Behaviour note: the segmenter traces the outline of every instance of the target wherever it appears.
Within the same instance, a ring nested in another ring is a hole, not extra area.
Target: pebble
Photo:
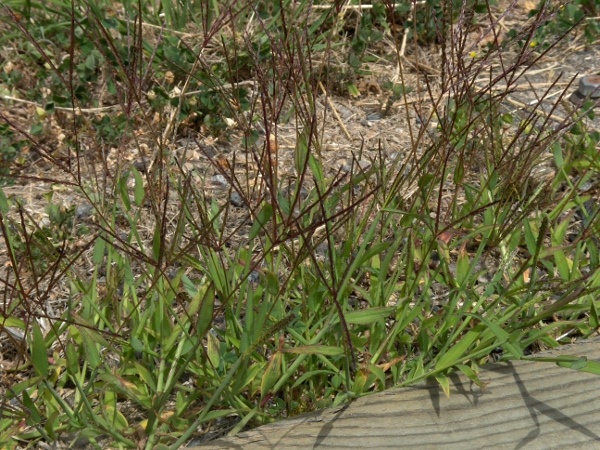
[[[577,216],[581,219],[583,228],[587,228],[591,224],[591,220],[594,218],[596,207],[596,203],[592,197],[583,204],[583,208],[577,208],[576,212]]]
[[[282,195],[291,200],[293,199],[297,188],[295,184],[291,184],[281,191]],[[309,192],[303,185],[300,190],[299,195],[301,200],[305,200],[309,197]]]
[[[349,119],[353,114],[353,112],[349,109],[342,105],[337,103],[336,102],[335,107],[340,117],[345,120]]]
[[[366,115],[366,119],[368,121],[376,121],[381,120],[383,116],[382,115],[381,113],[374,113]]]
[[[352,163],[348,163],[342,166],[341,169],[344,172],[350,172],[354,167],[354,174],[362,172],[360,171],[364,171],[368,170],[371,166],[371,163],[368,161],[361,161],[363,160],[356,162],[355,161],[354,166]]]
[[[257,284],[260,280],[260,275],[258,271],[254,270],[249,274],[247,279],[250,284]]]
[[[230,203],[234,206],[240,208],[244,207],[245,203],[240,194],[239,193],[234,191],[231,195],[230,198]]]
[[[227,180],[223,175],[219,174],[218,174],[212,177],[212,183],[223,187],[226,188],[230,185],[229,184]]]
[[[92,212],[94,208],[92,204],[88,203],[84,203],[82,204],[77,206],[75,213],[75,216],[77,220],[84,220],[91,216]]]
[[[137,170],[142,173],[146,173],[151,163],[151,159],[148,157],[143,157],[136,159],[133,163],[133,167]]]

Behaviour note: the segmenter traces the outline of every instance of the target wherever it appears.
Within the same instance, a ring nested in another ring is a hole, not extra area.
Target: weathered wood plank
[[[395,389],[361,398],[343,407],[328,409],[260,427],[233,437],[222,439],[194,448],[198,450],[231,448],[248,450],[257,449],[293,449],[326,448],[334,449],[395,448],[419,447],[428,449],[477,448],[545,449],[552,448],[600,448],[600,376],[559,367],[552,363],[525,362],[517,361],[485,365],[480,372],[480,380],[490,383],[482,390],[461,374],[452,376],[451,395],[448,400],[437,384],[432,382],[414,387]],[[563,347],[559,350],[547,352],[536,356],[576,355],[585,356],[590,360],[600,361],[600,338]]]

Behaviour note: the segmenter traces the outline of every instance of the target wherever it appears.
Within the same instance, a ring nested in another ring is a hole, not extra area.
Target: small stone
[[[234,191],[231,195],[230,198],[230,203],[234,206],[240,208],[242,207],[246,204],[239,193]]]
[[[212,180],[212,183],[221,187],[228,188],[229,184],[227,180],[223,175],[219,174],[218,174],[214,176],[213,176],[211,182]]]
[[[199,437],[194,437],[186,447],[183,448],[190,448],[202,445],[203,443],[202,439]]]
[[[600,75],[587,75],[580,79],[578,92],[585,97],[589,96],[591,98],[600,98]]]
[[[347,173],[351,171],[352,169],[354,174],[360,173],[367,170],[371,167],[371,163],[369,161],[365,161],[361,160],[361,161],[354,162],[354,164],[350,163],[345,164],[341,166],[341,171]]]
[[[324,241],[316,247],[315,252],[316,256],[320,257],[324,257],[328,255],[329,251],[329,246],[327,241]]]
[[[78,205],[75,212],[75,216],[77,220],[85,220],[91,215],[94,208],[92,204],[87,203],[83,203],[85,204]]]
[[[362,161],[358,161],[358,168],[363,171],[367,170],[371,167],[371,163],[370,161],[360,160]]]
[[[595,215],[596,209],[596,203],[592,197],[583,204],[583,208],[577,208],[576,212],[577,216],[581,219],[583,228],[588,228],[591,222]]]
[[[342,119],[346,120],[350,118],[353,114],[351,110],[340,104],[335,104],[338,113]]]
[[[292,200],[296,194],[296,191],[297,187],[295,183],[291,184],[281,192],[283,196],[287,198],[288,199]],[[305,200],[307,199],[309,195],[309,191],[302,186],[300,190],[299,195],[301,200]]]
[[[367,115],[366,118],[367,121],[377,121],[382,119],[382,114],[380,113],[373,113]]]
[[[257,284],[260,280],[260,275],[258,271],[254,270],[249,274],[247,279],[250,284]]]
[[[133,167],[137,170],[142,173],[147,173],[147,172],[150,167],[151,163],[151,159],[148,157],[143,157],[136,159],[133,163]]]
[[[305,200],[307,199],[309,195],[309,191],[303,187],[302,187],[300,191],[300,196],[301,200]]]
[[[218,153],[214,146],[210,145],[200,145],[200,150],[205,157],[210,158],[214,158],[216,157]]]
[[[70,443],[68,448],[79,449],[85,449],[90,443],[90,439],[84,436],[79,436],[79,433],[68,433],[62,436],[61,440],[66,443]]]
[[[225,331],[226,327],[226,323],[225,318],[221,316],[216,316],[213,322],[214,327],[221,331]]]

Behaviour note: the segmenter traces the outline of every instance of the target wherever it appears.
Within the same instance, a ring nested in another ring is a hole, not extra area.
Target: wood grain
[[[559,448],[600,449],[600,376],[559,367],[553,363],[515,361],[487,365],[481,368],[480,379],[490,384],[481,389],[460,373],[451,376],[451,396],[447,398],[435,381],[413,387],[394,389],[362,398],[342,407],[328,409],[260,427],[233,437],[221,439],[193,448],[197,450],[216,449],[308,449],[312,448],[339,449],[391,448],[458,449],[504,448],[517,449],[542,449]],[[547,352],[535,356],[586,355],[589,360],[600,361],[600,338],[564,346],[559,350]]]

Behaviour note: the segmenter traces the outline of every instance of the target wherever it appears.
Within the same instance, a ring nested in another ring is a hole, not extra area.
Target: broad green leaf
[[[267,274],[266,275],[266,282],[267,280],[266,288],[266,292],[274,296],[278,295],[280,287],[279,282],[277,275],[270,271],[266,270],[265,269],[263,273]]]
[[[537,238],[534,234],[530,222],[527,218],[524,222],[524,232],[526,245],[528,250],[531,255],[535,255],[536,253],[537,242]]]
[[[265,204],[258,214],[256,219],[253,224],[249,233],[249,239],[252,240],[256,238],[261,230],[263,229],[271,218],[273,214],[273,207],[269,204]]]
[[[533,357],[521,358],[525,360],[540,362],[554,362],[559,366],[597,375],[600,375],[600,363],[593,361],[589,361],[586,357],[568,356],[560,356],[556,357]]]
[[[96,60],[94,52],[91,52],[87,57],[85,61],[85,67],[90,70],[94,70],[96,66]]]
[[[356,394],[352,391],[347,391],[349,392],[341,392],[337,394],[331,406],[335,407],[348,402],[355,398]]]
[[[438,381],[443,390],[447,398],[450,398],[450,386],[448,377],[443,374],[439,373],[435,375],[436,380]]]
[[[200,336],[204,336],[207,332],[213,320],[214,309],[215,295],[215,288],[214,283],[210,283],[207,288],[205,292],[200,305],[199,312],[197,327],[199,337]]]
[[[468,278],[470,262],[466,249],[465,250],[464,246],[460,248],[457,260],[456,267],[456,279],[458,286],[464,286],[468,282]]]
[[[158,261],[160,257],[161,253],[162,246],[163,240],[162,230],[160,226],[156,226],[154,231],[153,240],[153,256],[156,261]]]
[[[562,367],[566,367],[570,368],[574,370],[581,370],[587,368],[589,363],[586,357],[580,357],[576,359],[569,361],[558,361],[557,364],[558,365]]]
[[[352,386],[352,392],[356,394],[361,394],[366,390],[364,389],[369,387],[368,380],[369,372],[363,368],[357,372],[355,378],[354,382]]]
[[[434,179],[436,177],[432,174],[426,173],[420,177],[418,182],[418,186],[422,189],[426,188]]]
[[[436,370],[441,371],[463,362],[463,358],[465,353],[472,344],[480,337],[483,330],[483,325],[479,325],[470,331],[457,343],[444,354],[440,358],[436,365]]]
[[[141,340],[132,335],[130,339],[130,342],[132,347],[135,352],[140,352],[140,354],[143,350],[143,344]]]
[[[378,380],[381,384],[383,386],[385,386],[385,372],[379,367],[373,364],[369,364],[368,368],[371,372]]]
[[[354,83],[348,83],[346,86],[350,95],[355,98],[360,96],[360,93],[357,87]]]
[[[453,180],[456,185],[461,185],[464,179],[465,170],[465,166],[462,161],[459,160],[455,167]]]
[[[303,374],[302,376],[298,378],[292,386],[291,389],[294,389],[304,383],[306,380],[319,375],[326,375],[330,379],[333,386],[338,387],[342,384],[341,383],[342,377],[330,370],[315,370]],[[337,380],[340,383],[336,383]]]
[[[121,376],[115,375],[109,372],[101,372],[99,378],[107,383],[116,390],[133,400],[140,402],[147,407],[152,407],[151,397],[147,395],[147,391],[141,382],[139,386]]]
[[[29,395],[27,390],[23,390],[23,406],[28,409],[28,414],[25,422],[32,426],[36,426],[40,424],[41,418],[40,414],[35,404]]]
[[[47,377],[49,371],[49,367],[47,351],[44,340],[44,338],[38,323],[34,320],[32,325],[33,331],[32,354],[32,363],[37,375],[44,377]]]
[[[275,384],[281,375],[281,366],[283,355],[280,351],[276,351],[271,357],[268,364],[262,377],[261,386],[261,398],[264,399],[271,389]]]
[[[4,327],[9,327],[18,328],[22,330],[25,330],[25,325],[24,320],[13,317],[4,317],[0,316],[0,330]]]
[[[505,330],[495,323],[489,320],[486,317],[476,316],[475,317],[484,322],[487,326],[494,334],[497,338],[500,344],[510,353],[516,358],[518,359],[522,357],[523,353],[521,349],[518,345],[514,345],[511,341],[511,337]],[[519,330],[516,331],[516,336],[518,336]]]
[[[307,161],[308,153],[309,155],[307,141],[305,133],[301,133],[298,137],[294,153],[294,162],[297,173],[303,173]]]
[[[484,383],[479,379],[477,374],[474,372],[472,368],[466,365],[462,364],[457,364],[456,367],[472,381],[478,386],[483,389],[488,383]]]
[[[103,238],[97,238],[94,245],[93,255],[92,259],[93,263],[97,266],[101,264],[103,262],[105,253],[106,243]]]
[[[394,307],[375,307],[351,312],[344,314],[345,321],[349,324],[362,325],[373,323],[386,318],[395,312],[396,308]]]
[[[255,382],[258,378],[259,374],[266,368],[267,362],[263,360],[263,362],[253,364],[253,365],[247,368],[242,369],[237,375],[232,387],[230,387],[232,394],[236,395],[241,392],[244,388],[250,384],[250,395],[256,394],[258,386]]]
[[[552,235],[552,245],[557,246],[562,245],[565,239],[566,233],[568,229],[572,222],[571,215],[572,214],[568,214],[566,219],[562,220],[553,230]]]
[[[97,347],[93,337],[94,332],[85,327],[78,327],[82,341],[83,346],[87,361],[91,368],[97,368],[100,364],[100,355]]]
[[[164,349],[167,353],[171,351],[177,344],[179,344],[182,339],[186,339],[186,334],[182,331],[182,326],[179,322],[178,324],[174,326],[170,333],[167,337],[163,339],[162,344]]]
[[[181,347],[181,356],[185,355],[189,352],[198,347],[198,340],[197,336],[193,335],[188,338],[189,337],[182,337],[183,341]]]
[[[139,207],[143,205],[145,194],[144,184],[143,179],[139,171],[132,167],[132,173],[133,171],[135,181],[134,198],[135,204]]]
[[[79,372],[79,368],[78,353],[73,342],[68,342],[66,350],[66,367],[69,374],[73,376]]]
[[[557,168],[561,169],[564,165],[564,160],[562,148],[559,142],[555,142],[552,146],[553,156],[554,154],[554,160]]]
[[[206,334],[207,340],[207,354],[209,359],[211,363],[214,368],[219,368],[220,364],[220,343],[217,337],[213,335],[214,334],[210,332]]]
[[[571,273],[572,261],[568,258],[567,258],[562,250],[557,250],[554,254],[555,263],[559,273],[563,281],[570,281],[571,277]]]
[[[153,376],[151,372],[147,368],[136,362],[134,362],[134,367],[135,365],[136,370],[140,377],[153,393],[156,393],[156,384]]]
[[[316,345],[308,345],[282,349],[283,353],[301,354],[305,354],[309,355],[318,354],[328,356],[335,356],[340,355],[344,353],[344,349],[340,347],[333,346],[329,346],[314,344]]]
[[[129,176],[129,172],[125,172],[119,179],[117,186],[124,207],[126,211],[129,211],[131,207],[128,191],[127,184]]]
[[[104,412],[106,416],[109,420],[109,422],[115,429],[119,430],[123,430],[128,427],[128,423],[126,419],[122,413],[117,409],[112,406],[108,405],[104,405]]]
[[[9,211],[9,205],[3,189],[0,188],[0,211],[5,214]]]
[[[317,181],[323,184],[325,177],[322,165],[321,164],[313,154],[311,154],[313,153],[309,154],[309,166],[312,172],[312,173]]]
[[[571,366],[571,368],[575,368],[580,371],[589,373],[597,375],[600,375],[600,363],[599,363],[595,361],[587,361],[584,367],[575,367]]]

